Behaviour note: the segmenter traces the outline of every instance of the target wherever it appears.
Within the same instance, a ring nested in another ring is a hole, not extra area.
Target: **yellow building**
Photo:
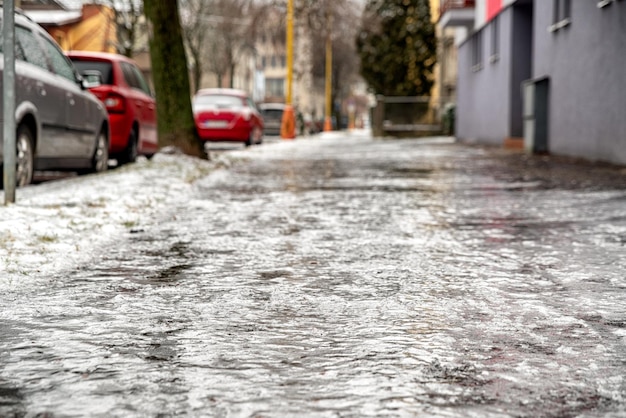
[[[82,1],[74,0],[21,0],[20,7],[26,15],[39,24],[55,39],[64,50],[78,50],[108,52],[116,52],[117,39],[115,21],[115,12],[110,7],[100,4],[82,4]]]

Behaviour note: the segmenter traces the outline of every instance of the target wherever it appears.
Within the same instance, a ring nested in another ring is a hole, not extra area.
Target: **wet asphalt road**
[[[361,137],[307,139],[234,151],[234,164],[198,181],[194,198],[176,203],[158,218],[121,237],[96,259],[30,293],[4,296],[4,310],[11,312],[0,339],[0,416],[177,417],[617,417],[626,415],[626,205],[625,173],[615,168],[459,145],[446,139],[376,140]]]

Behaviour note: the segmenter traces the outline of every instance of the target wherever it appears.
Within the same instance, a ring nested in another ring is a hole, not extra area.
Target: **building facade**
[[[81,50],[105,52],[116,52],[117,38],[114,12],[110,6],[94,3],[86,3],[76,0],[21,0],[20,7],[26,15],[43,27],[57,42],[63,50]]]
[[[471,11],[472,17],[463,21],[463,26],[468,29],[466,38],[459,43],[456,125],[457,136],[463,140],[489,144],[516,144],[534,152],[545,152],[626,165],[626,124],[620,114],[626,105],[626,72],[626,0],[493,0],[457,1],[452,2]],[[439,24],[460,26],[460,20],[442,16]]]
[[[435,80],[431,94],[435,101],[455,101],[456,97],[457,69],[457,49],[455,43],[457,28],[449,26],[445,27],[438,25],[436,26],[437,48],[437,62],[434,70]],[[440,0],[430,0],[431,19],[436,23],[440,20],[441,13]]]
[[[262,29],[262,33],[256,45],[257,50],[260,57],[260,69],[263,77],[264,93],[261,101],[282,103],[286,100],[288,71],[287,67],[286,24],[282,11],[272,8]],[[295,14],[293,25],[293,43],[292,104],[300,112],[307,115],[322,115],[324,110],[324,86],[319,87],[315,82],[313,75],[313,44],[312,35],[306,21],[306,16]]]

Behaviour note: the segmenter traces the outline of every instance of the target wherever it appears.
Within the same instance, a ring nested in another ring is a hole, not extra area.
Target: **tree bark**
[[[191,105],[189,75],[184,47],[177,0],[144,0],[144,9],[150,25],[150,50],[153,79],[156,93],[159,140],[159,147],[174,146],[186,154],[203,158],[208,157],[197,135]]]

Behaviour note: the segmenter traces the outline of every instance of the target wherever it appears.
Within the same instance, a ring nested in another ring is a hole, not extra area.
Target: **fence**
[[[454,106],[449,98],[416,97],[412,96],[403,97],[397,96],[386,96],[378,95],[376,99],[376,105],[373,111],[372,128],[374,136],[425,136],[446,134],[452,136],[454,123]]]

